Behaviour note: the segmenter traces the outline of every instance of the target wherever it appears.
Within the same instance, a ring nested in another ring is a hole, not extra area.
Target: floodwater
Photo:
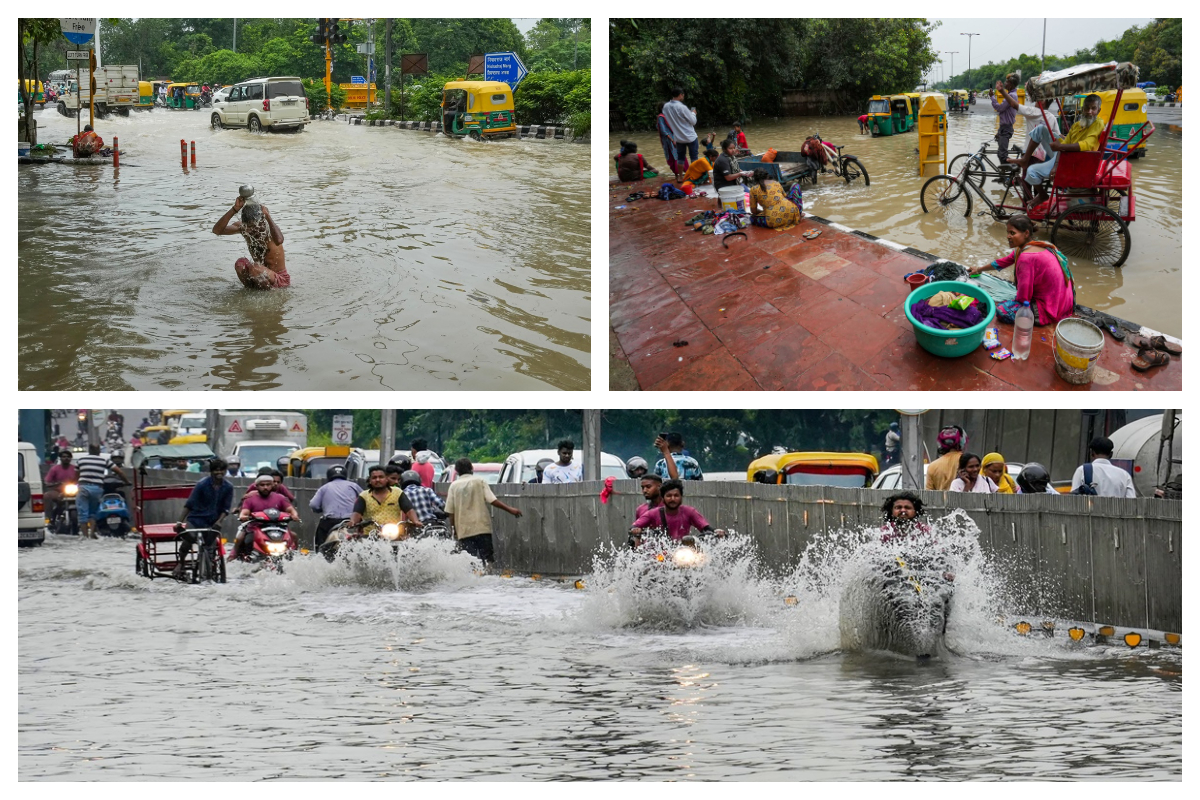
[[[989,577],[985,558],[960,567],[946,641],[951,651],[925,663],[882,652],[839,651],[837,586],[850,565],[846,542],[828,541],[784,579],[760,578],[750,543],[733,536],[708,550],[712,561],[698,583],[654,581],[634,558],[601,554],[581,591],[569,582],[475,574],[472,560],[439,542],[416,542],[399,568],[376,552],[329,564],[318,558],[298,558],[279,576],[232,564],[226,585],[187,585],[135,576],[133,542],[56,539],[18,555],[18,773],[21,780],[529,779],[1046,780],[1182,780],[1182,651],[1070,646],[1063,637],[1024,639],[995,623],[996,608],[1014,600]]]
[[[123,167],[22,166],[18,171],[19,387],[25,390],[102,389],[588,390],[590,383],[590,216],[587,180],[590,147],[559,142],[504,140],[481,143],[422,132],[313,121],[302,134],[252,134],[244,130],[212,131],[204,112],[156,110],[96,123],[107,144],[119,136]],[[282,231],[291,289],[258,293],[240,287],[232,265],[248,251],[241,236],[217,237],[210,231],[245,183],[253,184]],[[76,122],[50,109],[37,114],[41,142],[65,142],[76,130]],[[179,139],[196,142],[198,168],[180,168]]]
[[[840,179],[821,177],[817,186],[804,188],[805,210],[844,225],[969,266],[985,264],[1008,251],[1004,224],[986,216],[975,216],[984,206],[976,197],[971,219],[965,225],[947,226],[940,220],[921,211],[920,189],[934,172],[918,177],[917,132],[881,137],[861,134],[855,117],[801,117],[750,122],[745,131],[751,149],[758,154],[770,146],[778,150],[799,150],[806,136],[819,133],[825,140],[845,147],[843,154],[858,156],[870,175],[872,185],[847,187]],[[1071,260],[1078,302],[1175,336],[1182,336],[1182,127],[1158,125],[1144,157],[1131,161],[1137,219],[1130,225],[1131,251],[1123,267],[1100,266],[1084,259]],[[949,114],[947,165],[958,153],[973,152],[995,135],[996,118],[986,101],[980,101],[969,114]],[[650,165],[663,167],[664,159],[656,132],[610,133],[609,152],[617,153],[620,139],[634,139]],[[1026,127],[1019,115],[1012,144],[1025,147]],[[1003,190],[993,182],[984,189],[993,202],[999,202]],[[715,127],[720,142],[729,126],[723,125]],[[1039,233],[1048,240],[1048,228]]]

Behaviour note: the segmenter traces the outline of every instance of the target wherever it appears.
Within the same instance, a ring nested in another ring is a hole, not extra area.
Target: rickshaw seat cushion
[[[143,525],[142,532],[143,538],[158,541],[165,541],[175,539],[177,535],[174,529],[175,523],[156,523]]]
[[[1097,186],[1099,174],[1103,163],[1103,154],[1099,151],[1087,151],[1083,152],[1063,152],[1058,155],[1054,185],[1059,189],[1082,188],[1091,188]]]

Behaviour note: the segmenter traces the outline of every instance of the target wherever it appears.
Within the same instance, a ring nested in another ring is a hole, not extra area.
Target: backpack
[[[1093,483],[1093,479],[1094,473],[1093,464],[1088,463],[1083,466],[1083,481],[1081,485],[1072,491],[1073,494],[1096,496],[1098,493]]]

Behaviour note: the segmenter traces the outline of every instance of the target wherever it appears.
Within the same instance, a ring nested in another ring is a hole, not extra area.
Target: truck
[[[1160,496],[1156,490],[1161,490],[1161,496],[1178,500],[1182,495],[1182,455],[1183,451],[1181,410],[1169,409],[1160,414],[1136,420],[1111,433],[1109,437],[1113,444],[1114,451],[1111,463],[1131,473],[1138,498]]]
[[[286,470],[288,456],[293,452],[307,446],[307,419],[304,413],[292,411],[255,411],[208,410],[208,445],[221,458],[238,457],[245,473],[253,473],[263,465]],[[284,467],[280,468],[280,459],[283,459]]]
[[[131,109],[138,108],[140,104],[139,71],[137,65],[112,65],[97,68],[94,74],[96,87],[95,100],[95,114],[102,119],[115,112],[127,117]],[[88,72],[85,67],[79,71],[78,90],[60,96],[57,103],[59,114],[74,118],[82,111],[86,114],[91,102]]]

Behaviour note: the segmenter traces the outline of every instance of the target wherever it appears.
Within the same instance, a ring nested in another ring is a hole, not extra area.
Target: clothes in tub
[[[931,306],[925,299],[912,304],[911,311],[913,317],[928,327],[945,330],[970,328],[984,320],[980,302],[974,303],[964,310],[947,307],[939,307]]]

